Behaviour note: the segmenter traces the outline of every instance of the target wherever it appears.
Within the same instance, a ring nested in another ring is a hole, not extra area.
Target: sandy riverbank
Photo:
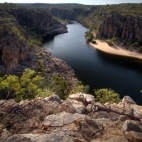
[[[123,56],[124,57],[136,59],[138,61],[142,63],[142,54],[137,53],[129,51],[130,50],[126,50],[118,46],[109,46],[106,42],[98,40],[94,40],[96,41],[96,44],[94,44],[90,43],[90,45],[98,50],[103,52],[109,54],[120,56]]]

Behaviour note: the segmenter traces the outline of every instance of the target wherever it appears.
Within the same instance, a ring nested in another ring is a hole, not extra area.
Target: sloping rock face
[[[33,50],[29,48],[29,44],[27,40],[28,39],[27,37],[31,35],[29,34],[34,34],[34,37],[37,33],[38,34],[43,37],[48,35],[51,34],[58,34],[67,32],[67,30],[66,26],[59,23],[58,21],[54,20],[52,16],[48,13],[41,10],[37,10],[28,9],[14,5],[10,4],[5,4],[7,5],[0,6],[0,60],[0,75],[12,73],[10,74],[21,74],[25,68],[27,68],[36,69],[38,60],[40,57],[38,56],[38,52],[40,52],[40,47],[37,47]],[[71,76],[73,75],[73,71],[65,62],[52,57],[50,53],[46,52],[43,48],[41,55],[42,53],[46,56],[43,57],[45,70],[52,75],[54,73],[58,74],[62,76],[65,78],[67,78],[65,74],[67,74],[67,76]],[[72,71],[68,73],[65,71],[65,72],[62,70],[69,70]],[[64,76],[63,75],[64,72]]]
[[[73,8],[65,9],[53,8],[49,10],[50,13],[55,16],[59,17],[63,19],[76,20],[78,16],[83,15],[81,14],[85,15],[88,15],[88,12],[91,12],[89,11],[85,11],[81,8]]]
[[[37,47],[28,52],[26,60],[18,62],[20,63],[18,64],[17,65],[17,66],[7,73],[21,75],[24,69],[28,68],[36,70],[41,72],[45,74],[45,76],[49,79],[51,78],[53,74],[64,78],[68,83],[68,89],[72,89],[69,87],[72,87],[76,81],[75,74],[74,70],[64,61],[53,56],[52,57],[51,53],[47,50],[43,48]]]
[[[16,103],[12,100],[5,101],[3,100],[0,101],[0,117],[1,121],[0,128],[0,141],[9,142],[22,142],[20,141],[28,142],[32,141],[33,142],[68,142],[68,141],[73,142],[115,142],[113,141],[120,142],[142,142],[142,122],[140,122],[141,117],[135,117],[132,115],[128,115],[124,113],[120,113],[118,110],[114,112],[114,108],[118,107],[118,104],[113,104],[113,109],[111,106],[108,110],[108,102],[106,106],[94,101],[94,98],[89,96],[91,94],[85,94],[77,93],[79,94],[74,94],[65,101],[61,100],[58,96],[54,95],[46,98],[37,98],[30,101],[26,100],[19,102],[21,103]],[[91,98],[92,101],[89,102],[85,101],[85,104],[81,97],[84,96],[84,100]],[[121,103],[128,106],[126,99],[130,97],[126,97]],[[90,105],[93,108],[97,106],[97,109],[91,109],[88,111],[87,107]],[[133,107],[133,110],[138,109],[136,104],[129,104],[131,109],[131,105],[135,105],[136,107]],[[74,101],[79,103],[77,107],[74,105]],[[83,109],[85,108],[85,111],[78,111],[78,108]],[[127,109],[121,106],[120,109]],[[140,109],[138,113],[141,113]]]
[[[19,22],[23,27],[26,26],[35,31],[43,34],[43,36],[45,36],[49,34],[55,34],[66,33],[67,31],[67,30],[66,26],[61,24],[55,20],[53,18],[50,14],[45,11],[43,13],[43,11],[39,9],[40,10],[35,10],[27,9],[20,7],[21,8],[12,9],[9,13],[13,15]]]
[[[113,14],[107,18],[100,26],[99,30],[97,34],[97,37],[102,38],[111,38],[116,37],[122,41],[122,42],[127,43],[129,42],[130,44],[133,43],[138,42],[141,46],[142,44],[142,19],[130,16],[125,16],[118,14]]]
[[[5,71],[5,70],[9,71],[17,66],[17,65],[20,61],[24,61],[27,57],[28,47],[26,43],[19,40],[19,37],[14,33],[10,30],[6,29],[4,29],[4,30],[0,32],[0,73],[6,72]]]

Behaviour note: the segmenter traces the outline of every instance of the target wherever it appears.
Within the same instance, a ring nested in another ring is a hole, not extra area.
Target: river
[[[115,90],[115,92],[119,93],[121,98],[123,98],[123,96],[127,95],[131,96],[136,103],[142,105],[142,93],[140,93],[140,90],[142,90],[142,65],[140,64],[134,63],[129,60],[131,59],[123,59],[122,57],[118,57],[107,55],[98,51],[97,50],[86,43],[85,34],[85,33],[88,29],[87,28],[82,26],[80,23],[74,22],[74,24],[67,25],[68,31],[68,33],[58,35],[51,37],[43,44],[44,47],[48,49],[51,53],[54,56],[64,60],[65,61],[73,68],[78,78],[85,84],[90,86],[90,90],[92,94],[94,89],[106,88],[110,88],[114,90]]]

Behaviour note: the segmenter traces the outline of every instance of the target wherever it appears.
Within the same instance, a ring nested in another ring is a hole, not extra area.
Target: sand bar
[[[136,60],[142,63],[142,54],[136,53],[137,52],[132,52],[128,50],[126,50],[118,46],[110,46],[104,41],[99,40],[95,40],[96,42],[96,44],[94,44],[90,43],[90,45],[98,50],[106,53],[109,54],[120,56],[131,58],[136,59],[138,59]]]

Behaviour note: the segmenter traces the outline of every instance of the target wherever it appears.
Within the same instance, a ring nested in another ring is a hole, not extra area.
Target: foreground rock
[[[104,142],[142,142],[142,122],[140,122],[141,117],[141,106],[139,106],[134,103],[130,103],[130,101],[125,101],[130,97],[124,97],[123,101],[118,104],[111,104],[107,103],[103,105],[95,101],[94,97],[89,94],[78,93],[70,95],[67,99],[63,101],[59,97],[55,95],[45,98],[38,98],[30,101],[26,100],[18,103],[12,100],[5,101],[3,100],[0,101],[0,117],[1,121],[0,126],[0,142],[22,142],[20,141],[28,142],[32,141],[33,142],[68,142]],[[133,114],[136,110],[139,115],[139,117]],[[133,110],[131,114],[128,110]],[[86,101],[89,96],[89,101]],[[79,96],[86,96],[84,97],[78,97]]]

